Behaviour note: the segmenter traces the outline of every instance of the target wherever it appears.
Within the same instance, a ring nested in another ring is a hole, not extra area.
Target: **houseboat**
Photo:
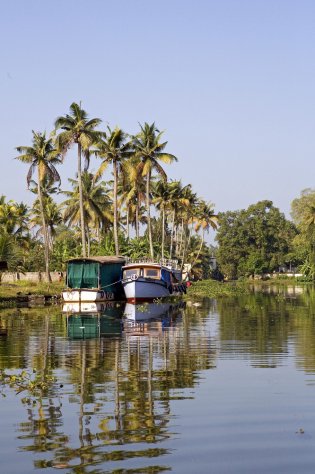
[[[62,296],[65,303],[82,302],[101,302],[124,299],[124,294],[121,282],[122,276],[122,268],[126,261],[124,257],[104,256],[91,257],[77,258],[72,259],[67,262],[66,287],[62,292]]]
[[[159,262],[145,261],[139,261],[131,262],[122,267],[123,275],[122,284],[127,302],[134,303],[144,301],[149,301],[170,296],[183,294],[186,290],[186,284],[182,282],[180,269],[175,261],[170,261],[164,260]]]

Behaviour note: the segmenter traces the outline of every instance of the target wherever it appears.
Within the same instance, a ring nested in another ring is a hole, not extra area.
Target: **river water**
[[[26,376],[46,381],[43,390],[22,391],[16,386],[2,386],[0,398],[0,473],[7,474],[53,473],[58,469],[68,474],[94,473],[157,473],[170,471],[180,473],[315,473],[315,291],[309,288],[273,288],[269,286],[239,297],[135,306],[114,304],[104,307],[66,308],[54,307],[7,309],[0,311],[0,368],[10,374],[18,374],[24,369]]]

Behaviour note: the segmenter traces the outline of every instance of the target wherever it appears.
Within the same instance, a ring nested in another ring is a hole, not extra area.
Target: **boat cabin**
[[[71,290],[76,289],[88,289],[103,290],[122,294],[122,288],[121,284],[115,284],[121,279],[122,273],[122,268],[125,263],[125,259],[122,257],[106,256],[95,256],[97,257],[76,258],[69,260],[67,264],[66,282],[67,288]]]
[[[175,275],[174,271],[166,267],[156,264],[138,263],[136,264],[129,264],[123,267],[123,279],[126,279],[136,277],[141,277],[149,279],[165,281],[168,284],[178,283],[180,281],[177,274]]]
[[[161,274],[162,270],[160,266],[158,265],[151,265],[149,266],[147,265],[136,264],[132,266],[130,264],[129,266],[123,269],[123,279],[128,278],[133,276],[134,275],[143,277],[148,278],[161,280]]]

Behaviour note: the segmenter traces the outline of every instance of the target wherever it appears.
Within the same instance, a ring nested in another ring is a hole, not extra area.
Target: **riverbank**
[[[33,302],[44,303],[48,301],[58,301],[61,297],[61,292],[64,286],[64,282],[55,282],[48,284],[43,282],[39,283],[21,281],[13,283],[4,283],[0,284],[0,306],[13,305],[20,302],[21,303]],[[263,292],[266,287],[275,285],[284,286],[290,284],[301,284],[300,282],[284,280],[270,281],[260,281],[224,282],[220,282],[213,280],[202,280],[193,283],[187,290],[187,294],[184,299],[195,297],[207,297],[211,298],[229,296],[235,296],[245,294],[249,294],[252,290],[253,285],[258,288]]]
[[[36,301],[45,303],[46,301],[57,300],[60,298],[61,292],[65,282],[41,283],[36,283],[32,282],[20,281],[21,282],[9,283],[0,283],[0,305],[7,305],[32,301]]]

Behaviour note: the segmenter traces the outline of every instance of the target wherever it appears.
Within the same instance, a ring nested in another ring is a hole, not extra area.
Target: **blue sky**
[[[2,47],[0,76],[1,104],[0,124],[1,130],[0,150],[1,162],[0,193],[11,199],[31,203],[34,197],[26,188],[27,166],[14,159],[16,146],[31,144],[31,130],[51,132],[55,118],[67,112],[72,101],[80,101],[91,117],[99,117],[112,126],[119,125],[128,133],[137,133],[139,123],[155,121],[157,126],[165,132],[169,152],[179,157],[178,164],[165,167],[171,179],[180,178],[184,184],[191,183],[195,191],[205,199],[214,203],[216,211],[240,209],[263,199],[270,199],[289,217],[290,203],[305,188],[314,186],[315,126],[315,2],[304,0],[161,0],[157,2],[141,0],[108,1],[104,0],[12,0],[2,4],[0,22],[0,39]],[[76,165],[74,156],[69,155],[60,170],[63,180],[63,187],[67,189],[67,177],[74,177]]]

